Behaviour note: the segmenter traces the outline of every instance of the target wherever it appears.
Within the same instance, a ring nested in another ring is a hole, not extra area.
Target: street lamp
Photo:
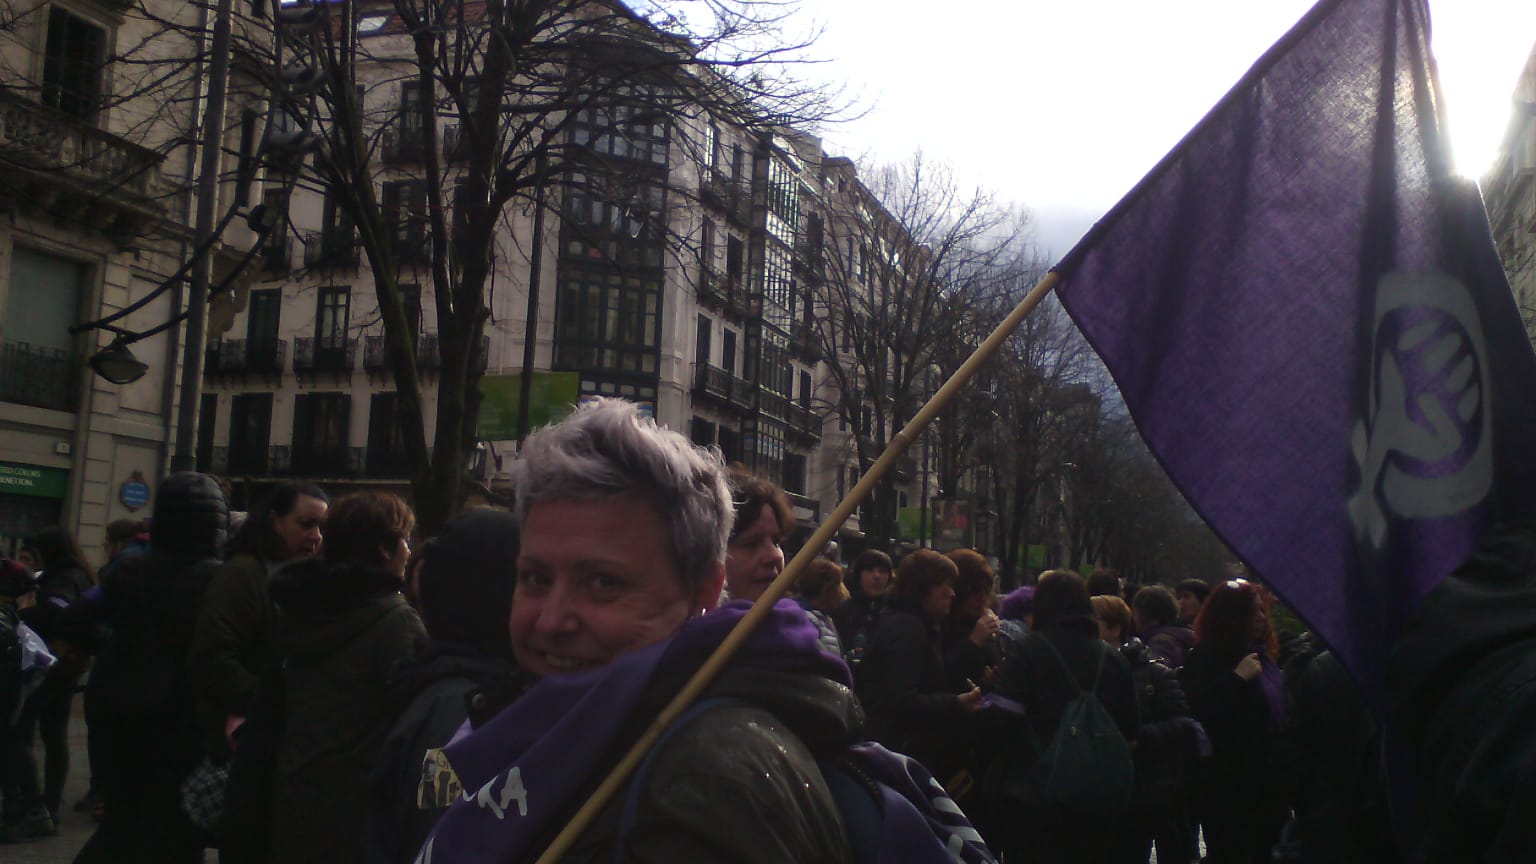
[[[116,385],[128,384],[138,380],[146,373],[148,366],[132,354],[125,339],[121,335],[106,348],[96,353],[88,361],[93,370],[104,379]]]

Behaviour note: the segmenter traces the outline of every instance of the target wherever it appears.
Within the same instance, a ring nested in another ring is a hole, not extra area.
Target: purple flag
[[[1536,361],[1496,254],[1475,187],[1451,175],[1424,3],[1417,0],[1323,0],[1204,119],[1058,266],[1058,296],[1110,369],[1146,441],[1190,502],[1249,566],[1326,640],[1377,702],[1391,642],[1424,595],[1467,556],[1484,527],[1508,518],[1536,515]]]

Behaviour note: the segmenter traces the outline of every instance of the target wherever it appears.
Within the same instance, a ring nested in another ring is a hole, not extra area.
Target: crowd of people
[[[602,399],[530,437],[514,467],[515,511],[472,510],[423,540],[407,503],[389,492],[358,492],[334,501],[313,485],[277,485],[230,536],[230,507],[215,477],[179,472],[160,484],[149,524],[113,523],[99,572],[62,530],[41,531],[0,574],[0,620],[28,627],[55,658],[50,668],[0,688],[0,773],[7,843],[56,832],[69,760],[66,731],[74,694],[84,686],[91,789],[79,805],[100,821],[77,862],[196,862],[213,846],[222,862],[400,862],[533,860],[734,624],[781,574],[795,518],[781,489],[641,417],[632,404]],[[994,860],[1042,862],[1195,862],[1393,860],[1384,823],[1339,824],[1338,813],[1384,811],[1374,731],[1362,708],[1320,695],[1342,678],[1327,652],[1305,642],[1281,644],[1264,588],[1243,579],[1127,589],[1113,572],[1048,571],[1003,597],[989,560],[975,551],[914,549],[896,561],[878,549],[860,552],[845,569],[827,556],[814,559],[692,710],[653,749],[630,788],[603,809],[562,860],[834,862],[865,860],[866,828],[829,789],[828,760],[864,739],[920,762],[975,826]],[[1326,758],[1358,769],[1329,788],[1301,783],[1321,758],[1306,738],[1347,710],[1358,734]]]

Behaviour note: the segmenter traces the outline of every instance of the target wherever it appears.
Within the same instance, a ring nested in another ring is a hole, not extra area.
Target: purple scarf
[[[417,858],[417,864],[440,862],[516,862],[533,854],[532,844],[552,827],[552,820],[581,804],[571,797],[589,783],[601,757],[608,752],[659,669],[678,675],[698,667],[752,605],[746,601],[733,601],[706,615],[686,622],[671,638],[625,654],[606,666],[573,674],[546,677],[486,725],[450,743],[443,752],[462,786],[463,794],[438,823]],[[780,600],[735,656],[732,665],[820,675],[851,687],[852,679],[846,663],[821,651],[816,628],[794,601]]]

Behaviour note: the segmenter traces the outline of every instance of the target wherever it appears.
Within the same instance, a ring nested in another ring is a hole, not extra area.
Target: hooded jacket
[[[282,662],[284,721],[275,768],[270,860],[287,864],[361,860],[366,822],[368,778],[392,718],[385,715],[390,678],[396,666],[416,654],[426,639],[420,620],[399,593],[400,581],[384,568],[351,562],[335,563],[310,558],[283,566],[273,577],[269,591],[279,610],[278,637]]]
[[[100,652],[91,679],[94,712],[92,733],[103,735],[112,755],[103,772],[106,816],[90,845],[92,860],[133,861],[179,861],[196,855],[205,843],[180,808],[178,788],[200,757],[194,732],[192,696],[183,672],[198,609],[225,539],[228,512],[221,490],[211,477],[188,472],[175,474],[162,482],[156,496],[150,551],[146,555],[125,559],[104,573],[101,588],[101,610],[112,629]]]
[[[162,483],[155,500],[150,550],[146,555],[123,559],[104,573],[101,589],[101,615],[111,624],[111,635],[102,647],[92,676],[94,692],[104,712],[125,717],[155,717],[179,730],[191,723],[190,693],[183,672],[197,614],[226,537],[228,513],[221,489],[210,476],[184,471],[170,476]]]

